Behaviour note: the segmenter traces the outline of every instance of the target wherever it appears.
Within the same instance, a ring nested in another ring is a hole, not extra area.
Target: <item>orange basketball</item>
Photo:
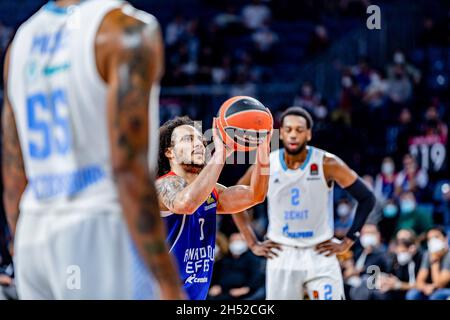
[[[250,151],[255,149],[259,144],[263,142],[266,137],[271,131],[273,127],[273,119],[270,111],[259,100],[246,96],[235,96],[224,102],[220,108],[218,116],[217,125],[220,137],[228,145],[234,145],[235,151]]]

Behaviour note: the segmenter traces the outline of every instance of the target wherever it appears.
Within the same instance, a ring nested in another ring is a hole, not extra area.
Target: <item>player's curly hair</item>
[[[194,126],[194,121],[187,116],[177,117],[173,119],[169,120],[162,125],[159,130],[159,144],[158,167],[158,177],[162,176],[170,171],[170,164],[168,159],[165,154],[167,148],[172,147],[172,140],[171,140],[174,129],[180,126],[185,125],[189,125]]]

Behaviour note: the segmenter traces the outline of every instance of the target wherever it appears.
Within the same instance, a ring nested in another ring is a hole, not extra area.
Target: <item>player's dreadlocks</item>
[[[159,132],[159,144],[158,167],[158,177],[162,176],[170,171],[170,164],[168,159],[165,155],[166,149],[172,146],[172,134],[175,129],[176,128],[183,125],[189,125],[194,126],[194,121],[187,116],[177,117],[166,122],[160,127]]]

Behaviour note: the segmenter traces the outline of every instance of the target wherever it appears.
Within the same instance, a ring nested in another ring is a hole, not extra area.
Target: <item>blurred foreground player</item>
[[[247,186],[241,185],[226,187],[217,183],[227,158],[234,150],[226,146],[219,137],[216,129],[213,134],[214,154],[207,160],[203,134],[194,126],[194,122],[187,117],[171,119],[160,128],[159,178],[156,184],[159,197],[161,214],[167,226],[170,251],[176,258],[186,292],[191,300],[202,300],[206,298],[209,288],[213,269],[216,232],[216,213],[234,213],[242,211],[264,201],[267,192],[269,176],[269,136],[257,148],[257,160]]]
[[[270,258],[267,263],[266,278],[267,299],[303,299],[305,289],[311,299],[329,300],[344,299],[343,282],[339,263],[335,255],[346,252],[359,236],[359,232],[375,203],[375,197],[354,171],[336,156],[306,144],[311,140],[313,122],[309,113],[300,107],[291,107],[282,114],[280,136],[284,147],[271,153],[270,158],[270,178],[268,194],[268,212],[269,224],[267,236],[269,241],[259,243],[248,222],[248,218],[245,212],[232,216],[251,248],[259,247],[251,251]],[[358,201],[358,205],[353,223],[343,241],[334,240],[333,197],[333,185],[335,181]],[[251,167],[239,183],[247,184],[253,167]],[[276,244],[281,244],[281,252],[274,249]]]
[[[8,219],[15,236],[15,262],[18,291],[20,299],[113,299],[156,298],[155,294],[158,289],[144,263],[150,268],[159,284],[162,298],[184,298],[176,270],[165,243],[165,233],[159,214],[153,173],[149,166],[149,155],[157,155],[158,94],[163,62],[163,48],[158,23],[154,17],[136,10],[122,1],[89,0],[85,1],[50,1],[20,27],[9,49],[5,63],[5,102],[3,116],[3,156],[4,198]],[[142,258],[136,252],[130,238],[130,233]]]

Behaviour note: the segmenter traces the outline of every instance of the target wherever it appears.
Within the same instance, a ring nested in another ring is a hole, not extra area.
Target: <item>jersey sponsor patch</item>
[[[318,171],[318,165],[315,163],[314,163],[310,165],[310,175],[313,176],[317,176],[319,172]]]
[[[200,283],[207,283],[208,281],[208,277],[204,277],[198,278],[197,279],[196,274],[192,274],[186,279],[185,284]]]
[[[287,237],[290,238],[298,239],[299,238],[310,238],[314,236],[314,232],[312,231],[303,231],[295,232],[289,231],[289,225],[287,224],[285,224],[282,230],[282,234]]]

